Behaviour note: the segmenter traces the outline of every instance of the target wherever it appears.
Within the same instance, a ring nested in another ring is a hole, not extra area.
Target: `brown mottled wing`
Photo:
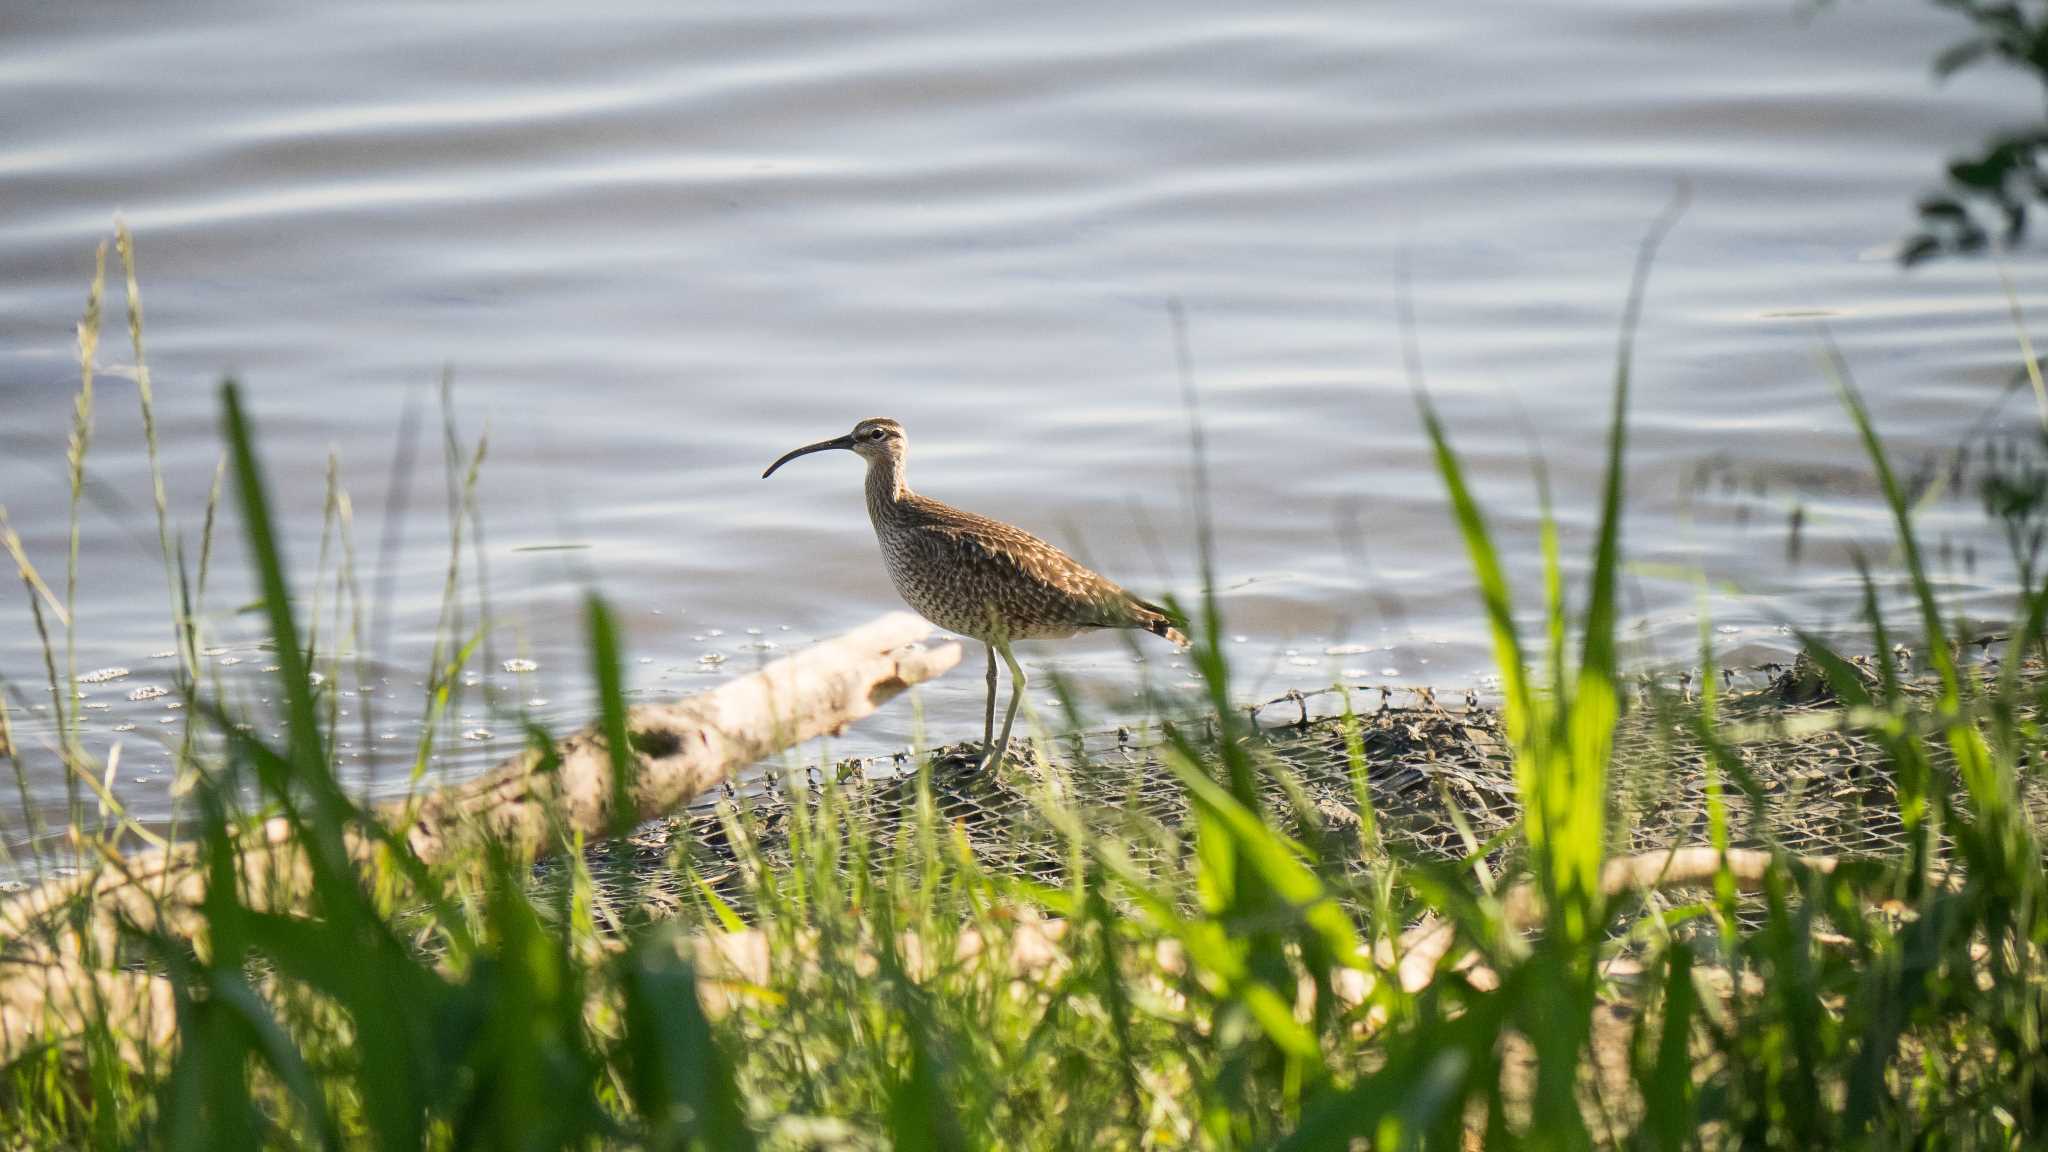
[[[1139,625],[1131,598],[1121,587],[1086,568],[1054,546],[1020,529],[923,498],[912,497],[916,504],[904,535],[906,570],[898,577],[899,588],[913,607],[943,627],[980,637],[995,629],[1014,639],[1064,636],[1080,629]]]

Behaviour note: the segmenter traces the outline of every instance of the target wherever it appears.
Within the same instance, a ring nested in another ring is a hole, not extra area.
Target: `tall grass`
[[[221,392],[227,479],[274,649],[281,735],[270,740],[193,674],[189,828],[207,877],[196,931],[133,924],[108,963],[165,978],[175,992],[175,1043],[154,1051],[105,1011],[0,1071],[0,1139],[10,1147],[557,1148],[2019,1148],[2038,1139],[2048,1111],[2042,850],[2021,787],[2043,754],[2044,679],[2025,660],[2048,636],[2048,587],[2027,588],[1996,675],[1957,660],[1880,437],[1838,358],[1829,361],[1891,511],[1928,675],[1868,674],[1816,638],[1804,641],[1842,706],[1816,720],[1877,739],[1910,847],[1896,857],[1820,861],[1783,850],[1751,814],[1771,803],[1742,747],[1757,722],[1728,720],[1703,626],[1701,699],[1656,701],[1656,728],[1708,772],[1705,842],[1719,865],[1690,898],[1616,880],[1614,744],[1625,717],[1617,628],[1630,346],[1651,256],[1669,218],[1646,241],[1624,318],[1598,528],[1585,586],[1570,596],[1546,495],[1537,627],[1527,630],[1499,549],[1442,420],[1419,387],[1418,404],[1492,630],[1522,817],[1511,834],[1449,862],[1412,858],[1381,834],[1377,776],[1355,715],[1343,723],[1359,837],[1325,837],[1312,811],[1269,810],[1267,781],[1285,776],[1235,706],[1215,598],[1198,605],[1192,659],[1208,693],[1166,727],[1165,761],[1191,812],[1189,828],[1111,834],[1070,810],[1058,787],[1058,767],[1036,793],[1065,867],[1027,878],[980,861],[920,762],[903,820],[876,821],[874,793],[784,764],[781,857],[762,849],[767,823],[744,792],[722,801],[719,857],[678,842],[662,871],[683,895],[658,916],[633,908],[632,886],[594,877],[574,839],[548,874],[496,846],[429,868],[350,796],[337,769],[336,718],[315,674],[314,620],[301,618],[251,418],[232,384]],[[454,559],[415,780],[468,659],[490,628],[455,606]],[[283,821],[307,879],[303,902],[283,908],[237,855],[263,818]],[[614,749],[625,749],[622,641],[602,600],[588,603],[592,675]],[[186,652],[197,652],[198,597],[160,497],[167,571]],[[482,456],[450,435],[451,537],[460,556]],[[336,469],[328,501],[343,568],[353,567],[345,492]],[[32,606],[64,609],[9,535]],[[351,574],[335,575],[334,629],[361,609]],[[1867,608],[1881,651],[1892,642],[1872,591]]]

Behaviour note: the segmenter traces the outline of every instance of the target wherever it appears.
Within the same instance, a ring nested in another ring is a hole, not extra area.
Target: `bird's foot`
[[[952,771],[978,771],[986,756],[986,749],[980,742],[963,742],[938,748],[932,755],[932,766],[936,769]]]
[[[980,770],[987,771],[997,767],[1003,759],[1005,749],[990,742],[982,744],[979,766]]]
[[[934,753],[932,761],[934,768],[970,773],[982,772],[996,767],[1018,748],[1014,743],[1007,747],[1000,747],[991,742],[964,741],[939,749]],[[1028,748],[1021,753],[1029,755]]]

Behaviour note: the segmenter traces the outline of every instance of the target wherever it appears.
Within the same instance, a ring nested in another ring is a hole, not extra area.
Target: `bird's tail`
[[[1177,647],[1185,649],[1190,645],[1189,639],[1177,625],[1181,623],[1169,609],[1131,596],[1132,606],[1138,619],[1137,626],[1148,632],[1166,639]]]

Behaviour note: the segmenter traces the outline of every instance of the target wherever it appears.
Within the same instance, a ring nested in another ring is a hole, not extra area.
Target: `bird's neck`
[[[866,477],[866,496],[871,516],[879,518],[911,493],[905,478],[905,469],[901,460],[881,456],[870,461]]]

